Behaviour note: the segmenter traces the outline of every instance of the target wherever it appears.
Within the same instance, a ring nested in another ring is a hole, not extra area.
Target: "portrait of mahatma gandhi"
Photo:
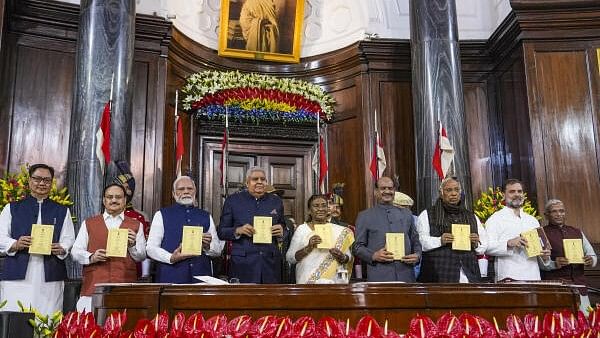
[[[226,38],[220,37],[220,51],[224,49],[251,52],[249,57],[253,58],[257,55],[268,54],[299,54],[299,51],[294,51],[294,36],[301,33],[294,31],[300,26],[298,20],[302,20],[303,13],[298,14],[298,10],[303,8],[303,0],[231,0],[222,2],[225,4],[222,9],[227,11],[227,25],[221,28],[221,35],[226,34]],[[241,55],[232,55],[244,57],[242,52]],[[225,42],[225,49],[221,46]],[[225,13],[221,13],[223,18]]]

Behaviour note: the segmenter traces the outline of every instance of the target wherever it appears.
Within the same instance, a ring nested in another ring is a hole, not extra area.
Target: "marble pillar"
[[[458,35],[456,5],[454,0],[410,0],[410,19],[412,66],[412,91],[414,110],[414,123],[416,142],[417,211],[421,211],[434,203],[439,195],[440,179],[433,169],[432,158],[435,146],[438,139],[439,120],[447,131],[448,137],[455,151],[453,176],[457,176],[462,184],[466,204],[470,209],[472,202],[468,148],[465,124],[464,103]]]
[[[114,164],[107,166],[104,175],[101,171],[100,163],[96,156],[96,136],[104,106],[110,98],[112,81],[111,144],[111,160],[125,160],[129,162],[130,155],[131,121],[132,69],[135,34],[135,0],[82,0],[80,6],[80,19],[77,49],[76,82],[74,93],[74,103],[71,120],[68,167],[68,187],[75,204],[71,209],[78,220],[76,231],[83,220],[102,211],[102,191],[105,184],[115,176],[116,168]],[[70,264],[69,273],[70,278],[78,278],[81,274],[80,268]]]

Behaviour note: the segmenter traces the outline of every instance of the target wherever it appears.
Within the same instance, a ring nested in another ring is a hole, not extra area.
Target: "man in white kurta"
[[[508,278],[515,280],[541,280],[538,259],[541,264],[549,264],[549,250],[542,250],[542,256],[534,257],[528,257],[525,249],[527,242],[520,234],[531,229],[540,227],[538,220],[534,217],[524,212],[522,208],[524,201],[524,196],[521,181],[511,179],[505,184],[504,195],[506,207],[494,213],[486,222],[486,229],[488,237],[488,247],[486,253],[491,256],[495,256],[495,281],[501,281]]]
[[[46,282],[45,277],[44,256],[33,254],[29,258],[25,278],[21,280],[3,280],[0,284],[0,295],[1,301],[8,301],[2,311],[20,311],[17,301],[21,302],[27,309],[30,305],[42,314],[51,314],[62,309],[63,303],[64,281],[56,281]],[[14,217],[10,207],[16,204],[12,203],[5,206],[0,215],[0,255],[15,256],[18,251],[27,250],[31,242],[31,236],[21,236],[17,238],[11,238],[11,225]],[[43,165],[31,165],[30,171],[29,185],[32,197],[36,199],[38,204],[37,213],[37,223],[42,225],[42,203],[47,199],[51,189],[54,170],[50,167]],[[74,230],[71,215],[67,208],[59,237],[59,243],[52,243],[52,254],[63,260],[67,257],[74,240]]]
[[[114,183],[104,188],[103,203],[105,210],[101,216],[108,230],[120,228],[125,219],[126,195],[125,189],[120,185]],[[73,259],[84,266],[105,262],[110,259],[106,254],[106,249],[99,249],[92,252],[88,251],[89,238],[88,225],[85,220],[81,226],[71,252]],[[129,219],[139,224],[137,233],[128,228],[129,234],[127,253],[129,257],[136,262],[142,262],[146,257],[146,242],[144,232],[143,224],[137,220]],[[81,312],[86,311],[88,312],[92,311],[92,297],[88,296],[82,295],[77,303],[77,311]],[[84,269],[84,275],[87,270]]]

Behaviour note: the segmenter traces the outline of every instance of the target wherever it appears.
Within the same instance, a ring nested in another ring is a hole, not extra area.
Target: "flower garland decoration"
[[[292,78],[282,78],[256,73],[242,73],[238,71],[204,71],[190,75],[182,89],[182,103],[184,110],[209,119],[223,119],[226,113],[233,120],[257,123],[264,122],[299,123],[314,122],[318,119],[328,123],[333,117],[335,100],[319,86],[305,81]]]
[[[20,172],[11,174],[9,172],[4,178],[0,178],[0,209],[4,208],[4,205],[24,199],[30,191],[28,184],[29,175],[28,172],[28,166],[22,165],[20,169]],[[67,191],[67,188],[58,189],[56,179],[53,179],[51,190],[49,195],[49,199],[61,205],[69,207],[74,204],[70,196]]]
[[[479,218],[482,223],[485,223],[493,213],[505,207],[504,195],[500,187],[493,188],[489,186],[487,192],[483,192],[478,200],[474,204],[474,213]],[[527,197],[527,194],[524,195],[523,211],[541,221],[541,217],[531,202]]]

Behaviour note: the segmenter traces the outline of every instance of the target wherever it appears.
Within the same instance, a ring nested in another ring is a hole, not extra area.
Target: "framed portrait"
[[[299,63],[304,11],[304,0],[221,0],[221,7],[219,41],[219,49],[218,54],[222,56],[291,63]]]

